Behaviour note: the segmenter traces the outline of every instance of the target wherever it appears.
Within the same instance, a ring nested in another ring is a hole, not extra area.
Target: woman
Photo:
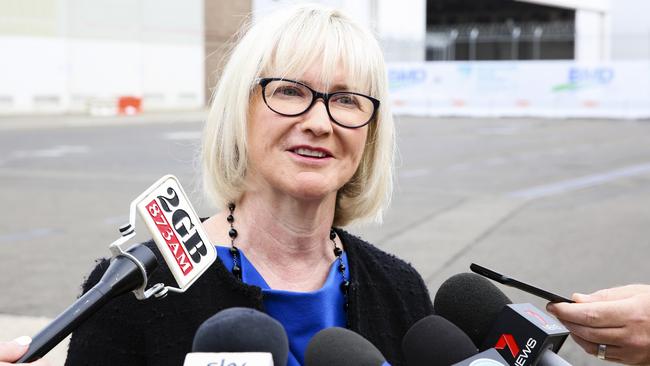
[[[393,366],[404,364],[400,346],[402,337],[414,322],[434,311],[425,285],[413,267],[338,228],[361,220],[378,220],[391,195],[394,140],[393,122],[388,105],[386,73],[381,51],[371,34],[338,11],[310,4],[270,15],[248,29],[233,50],[215,92],[203,138],[202,154],[205,186],[212,199],[225,209],[203,222],[208,235],[218,249],[219,259],[185,294],[144,302],[136,301],[131,293],[116,300],[73,334],[66,365],[138,364],[180,365],[191,348],[192,336],[201,322],[222,309],[237,306],[264,310],[283,324],[290,340],[289,365],[303,365],[305,345],[316,332],[330,326],[347,326],[375,344]],[[108,264],[104,261],[97,266],[84,286],[85,291],[97,281]],[[171,282],[169,273],[159,270],[149,282]]]

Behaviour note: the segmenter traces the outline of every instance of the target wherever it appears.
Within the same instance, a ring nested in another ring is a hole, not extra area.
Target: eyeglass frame
[[[256,81],[262,88],[262,98],[269,109],[280,115],[288,117],[295,117],[303,114],[310,110],[319,98],[323,100],[328,116],[332,122],[341,127],[351,129],[355,129],[363,127],[369,124],[375,117],[380,104],[380,100],[361,93],[346,91],[342,91],[331,93],[325,93],[317,91],[305,84],[301,82],[289,79],[279,78],[261,78]],[[312,100],[305,110],[299,113],[293,114],[288,114],[279,112],[272,108],[266,99],[265,90],[267,85],[273,81],[285,81],[301,85],[308,89],[312,94]],[[329,106],[329,99],[333,96],[339,95],[342,94],[349,94],[361,96],[369,99],[373,105],[373,112],[367,121],[357,126],[347,126],[337,121],[331,114]]]

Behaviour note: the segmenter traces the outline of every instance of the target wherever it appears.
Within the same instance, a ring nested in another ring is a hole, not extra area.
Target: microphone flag
[[[175,292],[182,292],[191,286],[217,258],[216,248],[211,244],[199,218],[176,177],[172,175],[166,175],[156,182],[131,203],[131,213],[136,209],[152,236],[179,288]],[[119,229],[126,235],[125,230],[133,230],[132,225],[128,224]]]
[[[481,350],[492,348],[496,349],[500,354],[510,365],[523,366],[531,365],[547,348],[556,353],[560,348],[570,332],[560,322],[528,303],[510,304],[505,306],[493,323],[493,327],[483,343]]]
[[[183,366],[272,366],[274,365],[271,353],[265,352],[243,352],[239,353],[227,352],[212,353],[206,352],[195,352],[187,354],[183,364]]]

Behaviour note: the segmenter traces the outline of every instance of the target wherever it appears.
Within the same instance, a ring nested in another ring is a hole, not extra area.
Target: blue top
[[[322,288],[312,292],[296,292],[271,289],[263,278],[245,256],[243,252],[239,250],[240,265],[242,272],[242,281],[247,284],[257,286],[262,289],[264,306],[267,313],[282,324],[287,334],[289,342],[289,352],[287,366],[299,366],[304,364],[304,356],[307,345],[315,333],[325,328],[337,326],[346,327],[346,314],[344,308],[345,299],[340,288],[343,279],[338,268],[338,260],[333,261],[328,276]],[[233,260],[228,247],[217,246],[217,254],[227,269],[232,269]],[[345,265],[345,279],[350,279],[347,257],[345,251],[341,257]]]

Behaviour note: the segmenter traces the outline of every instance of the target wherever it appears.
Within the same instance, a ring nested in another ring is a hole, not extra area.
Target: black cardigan
[[[219,259],[183,294],[170,293],[166,298],[138,301],[131,292],[118,297],[90,318],[71,337],[66,366],[91,365],[164,365],[182,366],[185,355],[190,352],[194,333],[203,321],[223,309],[233,307],[249,307],[263,311],[263,296],[260,288],[241,283],[227,270]],[[352,330],[362,335],[376,346],[393,366],[405,365],[401,347],[401,341],[405,333],[415,321],[433,313],[433,307],[426,287],[418,273],[407,263],[342,230],[336,229],[347,253],[351,280],[347,317]],[[150,284],[161,282],[174,284],[173,277],[166,268],[155,245],[151,241],[145,244],[155,251],[161,265],[150,277]],[[83,286],[83,292],[88,291],[101,277],[108,265],[108,260],[104,259],[98,263]]]

